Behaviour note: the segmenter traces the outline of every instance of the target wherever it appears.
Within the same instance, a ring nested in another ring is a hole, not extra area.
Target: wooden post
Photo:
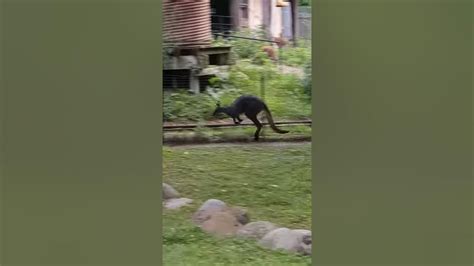
[[[172,83],[172,88],[176,90],[177,88],[178,90],[178,85],[177,78],[175,74],[173,74],[171,75]]]
[[[282,49],[283,47],[278,46],[278,59],[277,63],[280,68],[281,66],[282,64],[283,66],[282,59],[283,49]]]
[[[266,72],[264,68],[261,73],[261,92],[260,90],[261,98],[264,102],[265,100],[265,91],[266,83],[265,85],[266,79]],[[260,133],[260,136],[264,137],[265,135],[263,127]],[[269,120],[268,119],[265,112],[265,120]]]
[[[230,11],[231,17],[232,31],[237,31],[239,30],[241,25],[240,24],[240,0],[230,0]]]
[[[189,80],[190,82],[189,87],[190,85],[190,91],[196,94],[199,94],[200,92],[199,76],[197,76],[198,71],[195,69],[191,69],[190,72]]]
[[[292,22],[293,41],[293,45],[296,47],[297,46],[298,30],[298,18],[299,20],[298,13],[298,5],[297,0],[291,0]]]
[[[263,0],[261,1],[262,19],[262,25],[264,29],[265,33],[265,37],[268,39],[271,38],[271,17],[272,5],[272,1],[270,0]]]

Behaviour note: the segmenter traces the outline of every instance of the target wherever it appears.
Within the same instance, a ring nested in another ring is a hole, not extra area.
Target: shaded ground
[[[255,131],[255,127],[245,127],[235,126],[237,127],[225,128],[199,128],[191,130],[187,130],[178,132],[172,131],[164,132],[163,140],[165,144],[170,144],[177,145],[199,143],[227,143],[236,142],[254,143],[253,136]],[[311,127],[303,125],[305,126],[279,126],[277,127],[291,131],[286,134],[279,134],[272,131],[268,126],[264,126],[260,135],[260,142],[292,142],[311,141]]]

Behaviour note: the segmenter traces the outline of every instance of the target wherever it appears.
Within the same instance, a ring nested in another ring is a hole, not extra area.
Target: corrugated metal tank
[[[164,22],[163,25],[164,43],[181,46],[191,46],[208,45],[212,42],[210,10],[210,0],[164,0],[163,5]]]

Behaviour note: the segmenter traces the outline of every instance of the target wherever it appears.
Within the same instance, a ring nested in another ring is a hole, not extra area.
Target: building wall
[[[271,29],[272,37],[279,37],[282,32],[282,8],[280,7],[276,7],[277,0],[273,0],[271,1],[272,11],[272,17]]]
[[[250,28],[254,29],[261,25],[263,21],[262,10],[262,5],[263,1],[259,0],[250,0],[249,3],[249,18],[248,22]]]
[[[248,25],[250,28],[255,29],[264,23],[263,20],[263,12],[264,8],[263,5],[266,1],[258,0],[249,0],[248,6],[249,10],[249,14]],[[281,7],[276,7],[277,0],[270,0],[271,6],[272,22],[269,26],[272,37],[279,37],[282,32],[283,28],[283,24],[282,9]]]

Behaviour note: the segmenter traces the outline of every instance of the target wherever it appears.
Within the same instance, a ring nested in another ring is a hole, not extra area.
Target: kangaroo
[[[220,113],[226,114],[232,118],[235,124],[239,124],[243,121],[240,117],[241,114],[243,114],[253,122],[257,128],[254,135],[254,140],[257,141],[259,140],[259,134],[263,126],[257,118],[257,116],[261,111],[265,111],[268,120],[271,128],[276,132],[282,134],[288,133],[289,131],[279,129],[275,125],[270,111],[266,104],[260,99],[254,96],[248,95],[244,95],[239,97],[229,106],[225,107],[221,107],[219,102],[216,104],[216,108],[213,114],[215,116]]]

